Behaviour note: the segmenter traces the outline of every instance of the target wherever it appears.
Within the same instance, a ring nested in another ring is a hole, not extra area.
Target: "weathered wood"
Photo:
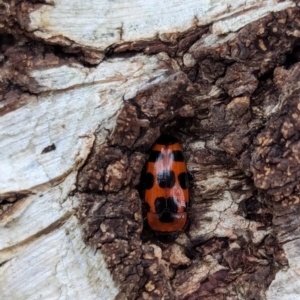
[[[126,299],[297,299],[299,275],[298,227],[299,191],[299,107],[299,10],[294,1],[245,1],[226,2],[162,1],[139,2],[84,1],[46,0],[42,2],[28,1],[0,1],[1,48],[0,99],[0,254],[1,294],[6,299]],[[168,132],[177,136],[183,145],[189,170],[196,176],[191,188],[193,205],[190,209],[190,224],[173,244],[165,245],[158,243],[144,222],[140,176],[150,147],[161,132]]]

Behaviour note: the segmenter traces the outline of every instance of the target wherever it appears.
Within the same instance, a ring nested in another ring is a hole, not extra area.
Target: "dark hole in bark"
[[[42,150],[41,154],[43,154],[56,150],[56,146],[54,143],[46,147]]]

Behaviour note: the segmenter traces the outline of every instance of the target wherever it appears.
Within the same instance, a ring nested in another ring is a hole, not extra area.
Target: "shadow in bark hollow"
[[[288,264],[276,235],[277,227],[272,223],[279,211],[278,202],[274,207],[273,189],[270,196],[266,196],[269,190],[259,180],[258,172],[268,165],[268,152],[262,155],[260,136],[267,135],[270,130],[276,137],[279,127],[272,127],[272,122],[277,122],[276,116],[290,116],[297,111],[293,104],[282,113],[278,97],[284,93],[284,85],[289,83],[280,76],[290,68],[298,61],[298,24],[294,21],[299,14],[298,8],[273,14],[246,26],[230,41],[213,46],[204,46],[200,34],[183,52],[188,51],[190,61],[181,64],[181,71],[171,71],[164,81],[138,93],[134,98],[126,102],[117,122],[116,130],[104,146],[96,140],[92,153],[78,176],[78,195],[81,199],[81,206],[78,214],[85,229],[86,241],[100,249],[106,257],[106,262],[123,293],[130,299],[221,299],[227,296],[246,299],[264,299],[266,290],[278,271]],[[191,191],[194,205],[189,210],[191,224],[173,244],[163,245],[153,238],[150,231],[143,225],[145,216],[142,206],[140,176],[147,159],[147,151],[162,132],[168,132],[179,138],[184,150],[189,170],[196,176]],[[137,51],[139,47],[131,45],[114,47],[114,52]],[[289,198],[279,198],[287,204],[296,202],[295,188],[290,191]],[[269,159],[276,159],[280,155],[270,146],[273,153]],[[180,61],[181,57],[177,51],[174,57]],[[141,44],[139,50],[146,49],[147,45]],[[242,286],[242,290],[236,290],[236,286]]]
[[[14,210],[14,205],[19,201],[27,197],[32,193],[28,191],[22,191],[24,192],[16,193],[9,193],[0,197],[0,219],[1,221],[1,216],[5,214],[5,213],[9,213]]]

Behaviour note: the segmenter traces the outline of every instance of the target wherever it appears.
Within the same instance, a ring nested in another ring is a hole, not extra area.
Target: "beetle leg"
[[[194,174],[189,171],[187,171],[188,179],[188,181],[193,181],[195,177],[196,176],[192,175]]]

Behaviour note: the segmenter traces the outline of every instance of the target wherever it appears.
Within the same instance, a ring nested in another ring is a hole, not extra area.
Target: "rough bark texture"
[[[264,299],[266,290],[278,271],[288,265],[277,232],[283,230],[283,224],[274,224],[274,220],[281,219],[284,224],[287,216],[279,218],[283,207],[297,207],[299,200],[299,157],[299,121],[298,79],[300,65],[296,63],[298,54],[297,41],[299,10],[295,9],[270,15],[241,29],[235,38],[223,44],[205,48],[201,39],[190,47],[182,48],[183,39],[173,46],[169,53],[177,58],[182,70],[170,75],[167,80],[141,92],[127,103],[118,119],[116,131],[106,145],[99,148],[95,145],[93,153],[79,175],[79,191],[82,201],[80,213],[86,229],[87,240],[96,245],[108,256],[107,261],[116,281],[122,284],[124,293],[130,298],[147,299],[229,299]],[[145,152],[160,134],[160,130],[178,135],[184,146],[189,168],[196,176],[192,191],[194,204],[190,210],[191,224],[174,245],[162,245],[157,243],[146,226],[142,229],[143,219],[140,198],[135,187],[146,158]],[[129,45],[126,50],[149,50],[153,45]],[[208,29],[202,29],[183,40],[199,38]],[[177,50],[193,63],[184,63],[181,56],[176,56]],[[215,208],[228,200],[216,215]],[[208,178],[217,178],[220,182],[208,182]],[[290,225],[285,225],[286,234],[291,230]],[[222,214],[229,216],[227,222]]]
[[[121,110],[93,123],[95,130],[90,136],[80,135],[87,145],[84,151],[74,150],[74,167],[65,168],[61,175],[53,175],[48,184],[53,188],[58,185],[57,197],[64,211],[60,222],[46,226],[34,235],[36,239],[76,216],[83,231],[83,240],[90,247],[102,253],[118,289],[118,299],[276,299],[276,292],[284,287],[279,278],[298,268],[299,211],[300,113],[299,95],[300,63],[300,11],[297,7],[275,12],[245,26],[237,32],[215,37],[210,26],[198,26],[179,34],[158,39],[120,42],[112,45],[104,51],[80,48],[78,43],[62,47],[62,39],[56,46],[54,40],[45,43],[37,41],[34,30],[22,36],[26,20],[22,18],[22,8],[27,14],[29,7],[42,4],[15,2],[2,4],[2,10],[10,10],[9,14],[0,16],[6,27],[2,28],[1,49],[0,115],[4,116],[25,106],[39,101],[40,94],[45,98],[49,94],[48,79],[38,81],[31,71],[66,66],[76,69],[83,76],[73,83],[72,72],[66,83],[57,80],[58,93],[66,93],[70,88],[100,81],[95,64],[104,58],[106,69],[116,60],[130,60],[129,66],[125,66],[127,76],[107,75],[116,84],[95,92],[106,100],[109,111],[109,96],[116,94]],[[192,205],[189,211],[189,224],[173,244],[161,244],[146,225],[140,178],[150,147],[161,133],[170,133],[178,137],[183,146],[188,167],[195,177],[191,187]],[[0,222],[10,217],[23,201],[36,195],[40,197],[50,192],[41,188],[38,179],[32,187],[9,189],[4,186],[0,201]],[[51,155],[61,148],[53,136],[39,150],[38,156]],[[0,268],[7,266],[12,256],[5,252],[15,247],[7,242],[1,255]],[[58,184],[68,181],[73,182],[71,191]],[[118,94],[119,84],[126,89],[126,95]],[[130,70],[134,64],[138,65],[139,74]],[[138,86],[133,93],[129,88],[133,85]],[[87,77],[89,72],[94,72],[92,78]],[[116,120],[111,125],[106,124],[110,120]],[[152,72],[156,75],[147,77]]]

